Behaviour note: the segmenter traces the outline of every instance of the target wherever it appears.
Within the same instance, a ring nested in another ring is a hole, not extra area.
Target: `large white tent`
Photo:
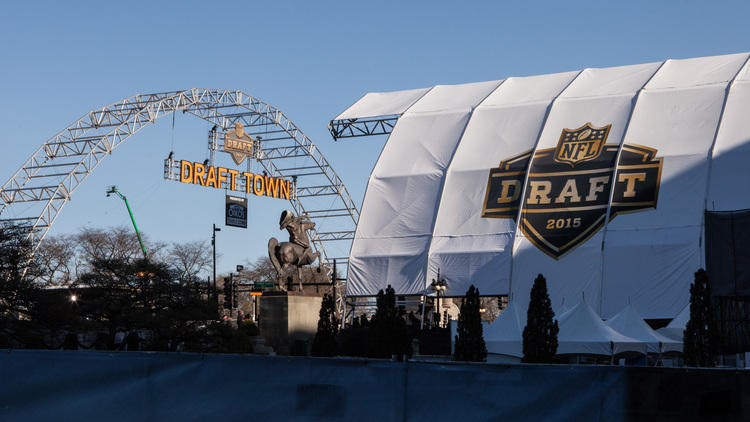
[[[640,340],[622,334],[605,324],[592,308],[583,300],[574,307],[560,316],[558,320],[559,327],[557,355],[603,355],[607,356],[630,352],[647,354],[647,344]]]
[[[662,335],[651,329],[632,306],[628,305],[616,315],[606,321],[606,325],[620,333],[627,336],[644,342],[647,346],[649,353],[657,353],[682,352],[682,342]]]
[[[400,115],[370,176],[350,256],[347,295],[373,295],[390,284],[398,294],[424,294],[438,270],[448,281],[446,296],[463,296],[471,283],[484,295],[513,295],[521,315],[525,312],[532,282],[538,273],[545,274],[553,304],[580,297],[582,291],[599,314],[610,318],[631,300],[645,318],[672,318],[687,304],[693,272],[705,264],[704,210],[733,210],[750,208],[750,196],[735,194],[750,189],[750,120],[746,115],[750,100],[750,55],[746,53],[524,77],[461,85],[439,85],[429,89],[367,94],[336,119],[354,119],[388,114]]]
[[[490,324],[484,329],[483,334],[488,354],[502,355],[520,358],[523,357],[523,342],[522,333],[525,325],[517,312],[515,304],[512,301],[504,311]]]

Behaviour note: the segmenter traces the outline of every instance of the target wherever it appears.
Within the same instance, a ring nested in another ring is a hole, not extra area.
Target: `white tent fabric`
[[[746,167],[750,159],[750,121],[747,117],[747,106],[750,102],[750,66],[745,66],[733,83],[726,101],[726,105],[713,150],[707,202],[707,209],[714,211],[746,209],[750,208],[750,195],[737,195],[736,192],[748,192],[750,188],[750,172],[741,172],[736,170]],[[729,185],[733,189],[726,189]]]
[[[506,309],[490,324],[484,329],[483,333],[486,346],[488,353],[519,357],[523,357],[523,340],[522,336],[523,330],[523,325],[514,304],[510,303]]]
[[[719,124],[729,83],[747,62],[748,54],[733,55],[685,60],[668,60],[639,96],[624,143],[645,145],[658,150],[658,154],[663,160],[657,206],[655,210],[615,218],[606,228],[606,240],[604,248],[604,279],[611,281],[628,274],[628,283],[606,283],[610,291],[602,306],[605,318],[624,306],[627,297],[647,318],[665,318],[675,316],[688,301],[690,284],[694,272],[701,266],[704,255],[702,236],[709,166],[712,147]]]
[[[429,274],[436,274],[439,268],[442,276],[449,280],[446,295],[461,296],[474,284],[482,294],[500,290],[508,292],[510,277],[511,246],[516,227],[514,221],[509,219],[482,218],[481,214],[467,208],[467,204],[481,204],[484,199],[488,169],[496,166],[505,157],[515,155],[534,148],[535,140],[543,126],[545,116],[553,99],[572,81],[578,72],[569,72],[560,74],[508,79],[474,110],[446,175],[429,255]]]
[[[632,305],[628,305],[624,309],[614,316],[606,321],[606,325],[620,333],[627,336],[641,341],[647,344],[649,354],[650,353],[682,352],[682,342],[657,333],[642,319]]]
[[[472,109],[499,85],[499,81],[452,86],[438,86],[429,91],[400,118],[377,162],[369,181],[351,253],[348,280],[357,280],[347,284],[347,293],[351,295],[370,295],[390,285],[400,294],[423,294],[427,286],[426,276],[427,252],[432,234],[444,173],[450,162],[458,142],[466,126]]]
[[[683,341],[684,335],[684,331],[689,320],[690,316],[690,306],[688,303],[683,309],[666,327],[660,328],[656,332],[665,336],[679,341]]]
[[[554,148],[559,141],[561,128],[577,128],[588,122],[606,122],[612,125],[608,138],[619,144],[624,136],[632,110],[636,94],[655,73],[660,64],[651,64],[601,69],[588,69],[582,72],[554,103],[537,145],[536,149]],[[515,237],[513,264],[514,279],[512,293],[515,298],[528,298],[532,282],[538,273],[548,275],[548,286],[550,297],[555,299],[580,297],[581,291],[592,304],[600,304],[602,285],[602,252],[603,230],[597,233],[586,242],[561,259],[553,261],[519,230]],[[531,160],[529,173],[544,172],[535,160]],[[525,305],[518,309],[525,312]],[[527,217],[524,212],[520,218]]]
[[[519,78],[454,86],[438,86],[426,91],[368,95],[341,116],[352,118],[402,112],[371,174],[351,252],[347,286],[347,295],[373,295],[390,283],[398,294],[423,294],[439,269],[448,282],[446,296],[462,296],[472,283],[485,295],[513,294],[519,314],[525,313],[531,285],[538,272],[546,275],[553,307],[584,293],[598,313],[609,318],[624,307],[628,297],[645,318],[672,318],[687,304],[692,273],[705,264],[704,209],[724,211],[750,207],[750,198],[735,193],[750,188],[750,172],[745,164],[750,158],[750,121],[744,114],[750,103],[750,54],[746,53]],[[585,161],[559,161],[565,133],[589,141],[592,128],[604,132],[597,169],[587,169]],[[539,179],[551,175],[557,178],[559,196]],[[529,222],[536,216],[539,222],[549,216],[545,233]],[[564,178],[566,167],[574,180],[570,185]]]
[[[646,354],[647,346],[644,342],[624,335],[607,326],[590,306],[583,299],[574,307],[559,317],[558,322],[559,327],[557,355],[579,354],[604,355],[608,356],[626,352],[632,352]]]
[[[358,118],[376,117],[402,114],[420,98],[429,91],[429,87],[428,88],[416,89],[392,92],[388,92],[368,93],[334,119],[335,120]]]

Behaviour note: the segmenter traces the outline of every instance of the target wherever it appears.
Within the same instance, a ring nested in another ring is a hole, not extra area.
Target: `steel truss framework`
[[[334,140],[345,138],[360,137],[376,135],[386,135],[391,133],[400,115],[391,115],[371,118],[357,119],[350,119],[332,120],[328,126],[331,134]]]
[[[345,138],[350,138],[371,136],[378,135],[390,135],[401,114],[389,115],[373,117],[332,120],[329,122],[328,129],[334,141]],[[356,298],[354,302],[346,303],[351,307],[343,314],[343,325],[353,317],[357,307]],[[420,300],[425,301],[424,296],[420,296]]]
[[[360,214],[342,181],[314,143],[278,109],[241,91],[232,90],[191,89],[189,90],[136,95],[113,104],[91,111],[45,142],[0,189],[0,221],[29,226],[32,246],[36,250],[73,192],[99,164],[102,160],[124,141],[158,118],[180,111],[190,114],[210,122],[223,130],[231,129],[238,120],[253,138],[260,138],[260,147],[255,158],[270,176],[294,180],[296,189],[290,196],[291,205],[297,215],[308,214],[316,223],[316,229],[309,233],[314,248],[320,252],[324,261],[331,262],[335,258],[339,264],[348,263],[348,256],[328,256],[323,243],[343,242],[347,255]],[[337,298],[343,298],[343,286],[339,284]]]

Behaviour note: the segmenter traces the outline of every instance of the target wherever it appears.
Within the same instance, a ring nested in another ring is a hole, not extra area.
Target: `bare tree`
[[[38,278],[49,286],[66,286],[77,280],[82,263],[76,250],[77,246],[76,237],[72,235],[57,235],[55,236],[47,236],[40,245],[35,254],[36,261],[40,267],[41,273]]]
[[[492,322],[499,316],[501,312],[500,305],[500,301],[498,297],[481,297],[480,300],[481,309],[485,310],[482,314],[482,321],[487,321]]]
[[[167,260],[171,266],[177,270],[179,275],[178,278],[182,280],[191,280],[197,278],[210,268],[212,261],[212,253],[206,241],[193,241],[185,243],[173,243],[168,252]]]
[[[66,234],[51,236],[47,236],[35,253],[36,260],[41,270],[40,280],[48,285],[63,286],[76,282],[81,274],[90,271],[92,262],[104,260],[112,260],[131,261],[142,258],[142,252],[136,235],[131,228],[121,226],[108,228],[85,228],[76,234]],[[157,262],[165,261],[166,244],[162,242],[152,242],[146,236],[142,235],[150,260]]]
[[[261,256],[251,263],[248,260],[248,266],[242,271],[242,277],[251,281],[272,283],[276,282],[277,275],[274,267],[270,260],[267,256]]]
[[[84,228],[81,232],[76,235],[76,242],[80,252],[86,261],[90,262],[108,260],[113,260],[129,261],[133,259],[137,259],[141,252],[137,236],[133,231],[121,226],[108,229],[96,228]]]
[[[142,253],[137,236],[131,228],[120,226],[105,229],[101,228],[85,228],[74,237],[77,244],[77,253],[88,263],[101,260],[120,260],[129,261],[141,258]],[[141,235],[150,259],[156,261],[163,260],[163,251],[166,245],[161,242],[151,242],[143,232]]]

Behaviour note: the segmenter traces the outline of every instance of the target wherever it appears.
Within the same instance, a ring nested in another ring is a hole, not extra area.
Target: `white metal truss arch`
[[[149,123],[177,111],[188,113],[210,122],[225,130],[231,128],[239,120],[253,138],[262,138],[260,151],[255,158],[270,176],[296,180],[289,199],[293,209],[298,215],[306,213],[318,224],[309,234],[315,249],[320,251],[324,262],[338,258],[340,264],[345,264],[349,257],[328,256],[323,243],[341,241],[351,244],[360,212],[352,200],[343,182],[314,143],[278,109],[239,90],[188,89],[189,90],[137,95],[89,112],[45,142],[0,189],[0,221],[29,226],[32,245],[36,250],[73,192],[114,149]],[[332,197],[334,202],[326,201],[330,206],[315,207],[315,198]],[[283,163],[290,158],[296,159],[289,166]]]

